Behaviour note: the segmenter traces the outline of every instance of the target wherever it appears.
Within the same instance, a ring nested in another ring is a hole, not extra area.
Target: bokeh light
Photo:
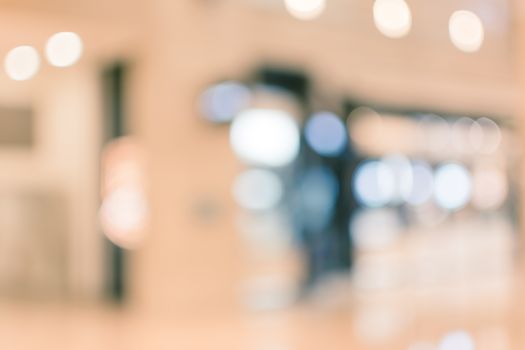
[[[200,97],[200,109],[206,119],[216,123],[224,123],[229,122],[239,113],[243,110],[249,107],[251,96],[250,90],[243,84],[232,81],[222,82],[207,89]]]
[[[422,130],[421,135],[422,139],[419,141],[424,145],[426,145],[427,150],[432,156],[441,157],[447,150],[450,146],[452,134],[450,124],[442,117],[431,114],[427,114],[422,117],[420,121],[420,126]]]
[[[474,341],[470,335],[466,332],[462,331],[455,331],[457,332],[452,332],[446,335],[442,340],[437,350],[475,350],[475,345]]]
[[[349,114],[347,121],[347,129],[348,127],[350,137],[353,142],[359,149],[363,151],[370,148],[374,148],[376,141],[381,138],[385,131],[384,118],[378,113],[372,109],[367,107],[358,107]]]
[[[410,204],[415,206],[420,205],[428,201],[432,196],[434,188],[434,180],[433,171],[431,167],[427,163],[420,161],[416,161],[412,163],[412,185],[408,194],[405,198],[406,202]]]
[[[81,58],[83,51],[83,42],[79,35],[73,32],[59,32],[51,36],[47,41],[45,51],[48,62],[52,65],[58,67],[68,67],[73,65]]]
[[[395,193],[395,176],[391,169],[386,165],[380,161],[367,161],[358,167],[354,176],[353,188],[357,198],[361,204],[370,207],[380,207],[388,204],[392,199]]]
[[[302,20],[311,20],[316,18],[320,16],[324,11],[326,7],[326,0],[285,0],[285,4],[286,8],[291,15],[296,18]]]
[[[144,156],[141,148],[136,141],[131,137],[121,137],[113,141],[106,145],[103,154],[103,172],[102,181],[103,193],[108,193],[120,187],[127,187],[142,186],[144,182],[144,169],[143,160]]]
[[[99,212],[99,217],[103,233],[118,246],[128,249],[136,248],[143,240],[149,217],[149,205],[146,195],[144,173],[144,156],[141,148],[132,137],[124,137],[115,140],[105,146],[102,158],[102,176],[101,180],[102,194],[102,202]]]
[[[501,130],[497,123],[490,119],[485,117],[478,119],[477,123],[480,125],[483,135],[483,140],[480,148],[480,152],[484,154],[492,154],[496,152],[499,148],[501,143],[502,137]]]
[[[470,200],[472,192],[472,179],[470,174],[464,166],[454,163],[451,163],[440,166],[437,170],[435,176],[435,191],[434,191],[436,203],[442,208],[450,210],[456,210],[465,206]]]
[[[102,228],[109,239],[121,247],[130,249],[135,247],[143,240],[143,231],[146,224],[148,213],[148,208],[147,201],[143,193],[139,188],[129,187],[120,187],[107,194],[103,200],[100,210],[100,217]]]
[[[278,205],[283,195],[284,188],[281,179],[273,172],[268,170],[256,169],[252,169],[243,172],[236,178],[233,187],[233,194],[236,201],[243,208],[251,210],[268,210],[273,208]]]
[[[403,0],[376,0],[373,9],[373,15],[375,24],[378,30],[384,35],[391,38],[400,38],[407,35],[411,29],[412,21],[412,17],[410,9],[407,3]]]
[[[481,128],[472,118],[462,117],[455,121],[452,127],[453,142],[456,150],[460,153],[472,153],[480,147],[481,140],[482,136],[482,132]]]
[[[394,181],[394,191],[392,195],[391,204],[401,204],[408,196],[412,189],[413,183],[413,176],[412,169],[410,161],[406,156],[400,155],[390,155],[383,157],[381,161],[388,167],[389,167],[393,175]]]
[[[12,80],[19,81],[29,80],[37,73],[40,67],[40,57],[36,49],[31,46],[19,46],[9,51],[5,58],[4,67],[7,74]]]
[[[311,148],[319,154],[325,156],[336,156],[343,152],[347,144],[347,131],[345,126],[339,117],[329,112],[321,112],[313,115],[307,122],[305,126],[305,137],[308,144]]]
[[[473,186],[472,203],[478,210],[487,210],[496,209],[503,205],[507,197],[509,184],[504,172],[498,168],[493,166],[481,166],[475,168],[473,172]]]
[[[285,166],[293,162],[298,155],[300,147],[300,139],[299,130],[296,122],[290,115],[283,111],[279,110],[257,109],[250,109],[242,112],[234,119],[230,131],[230,143],[235,154],[242,160],[250,164],[274,167],[280,167]]]
[[[484,39],[484,28],[481,19],[473,12],[464,10],[460,10],[453,13],[450,18],[449,23],[449,33],[451,41],[459,50],[469,53],[478,51],[482,46]]]
[[[469,131],[468,136],[470,147],[472,152],[479,152],[483,146],[484,137],[484,133],[483,128],[479,123],[478,121],[473,121]]]

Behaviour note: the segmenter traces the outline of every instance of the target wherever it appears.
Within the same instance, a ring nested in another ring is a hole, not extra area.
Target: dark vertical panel
[[[119,63],[107,68],[103,74],[104,94],[105,114],[104,118],[105,132],[105,141],[108,142],[116,138],[124,136],[126,132],[125,119],[125,93],[124,89],[126,68],[122,63]],[[107,287],[108,294],[116,301],[123,301],[126,295],[125,274],[125,268],[126,256],[123,250],[108,240],[107,242],[109,259]]]

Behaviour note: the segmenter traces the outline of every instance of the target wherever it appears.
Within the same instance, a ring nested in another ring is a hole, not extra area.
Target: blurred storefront
[[[521,110],[519,5],[502,0],[434,3],[397,0],[356,1],[240,0],[66,1],[0,1],[0,54],[9,56],[12,48],[29,45],[36,49],[36,71],[26,76],[6,63],[0,80],[0,208],[0,293],[5,316],[0,321],[4,348],[79,348],[310,349],[329,348],[437,350],[521,349],[520,258],[521,234]],[[74,62],[52,60],[49,37],[62,32],[78,34],[81,49]],[[14,66],[27,61],[14,57]],[[57,334],[67,334],[62,345]]]

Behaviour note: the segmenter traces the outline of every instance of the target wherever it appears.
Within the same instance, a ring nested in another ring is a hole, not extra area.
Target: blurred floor
[[[1,304],[0,309],[0,348],[5,349],[239,349],[247,350],[328,349],[411,349],[411,345],[421,342],[437,343],[448,332],[462,330],[470,333],[475,340],[477,350],[490,350],[523,349],[523,331],[520,322],[523,318],[523,306],[519,298],[512,297],[513,293],[499,303],[492,299],[470,299],[467,287],[462,299],[450,300],[447,306],[432,305],[430,294],[415,295],[411,292],[400,293],[398,297],[390,293],[376,313],[373,307],[364,312],[366,303],[358,302],[358,297],[351,298],[343,283],[330,290],[323,290],[318,297],[286,311],[264,312],[249,314],[209,314],[202,317],[194,315],[182,315],[166,317],[151,317],[125,309],[86,305],[69,306],[18,304]],[[460,350],[465,348],[453,347]]]

